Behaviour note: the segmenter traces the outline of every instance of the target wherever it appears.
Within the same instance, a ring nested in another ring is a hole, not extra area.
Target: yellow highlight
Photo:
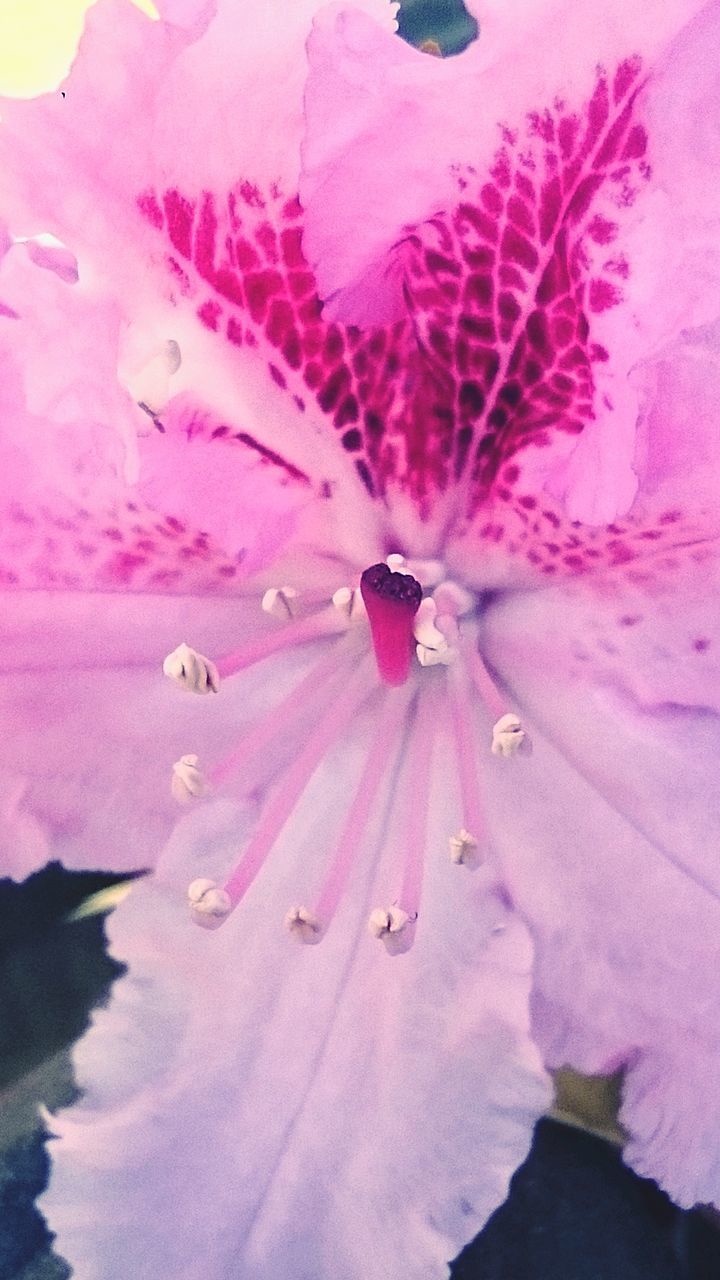
[[[25,98],[57,89],[69,71],[83,27],[86,13],[93,0],[0,0],[0,95]],[[159,16],[152,0],[132,0],[143,13],[156,20]]]

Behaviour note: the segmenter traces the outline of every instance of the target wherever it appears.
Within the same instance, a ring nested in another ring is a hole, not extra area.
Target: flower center
[[[255,881],[318,768],[362,711],[374,711],[364,759],[334,852],[330,849],[324,878],[307,902],[285,910],[285,926],[299,942],[317,943],[330,926],[361,856],[384,868],[385,900],[370,913],[368,931],[393,955],[409,949],[419,925],[436,743],[442,734],[452,743],[452,765],[443,756],[443,782],[456,792],[458,827],[447,833],[449,865],[476,866],[486,857],[481,781],[478,771],[480,721],[489,719],[486,753],[508,759],[529,745],[524,729],[494,682],[479,653],[476,597],[446,577],[441,562],[409,561],[394,554],[365,570],[357,583],[339,587],[327,605],[306,609],[300,589],[289,585],[265,591],[261,608],[278,622],[265,636],[213,661],[183,643],[164,660],[164,673],[189,692],[222,694],[225,681],[271,655],[303,645],[321,646],[321,657],[290,693],[259,718],[230,755],[205,772],[196,753],[186,753],[172,766],[171,791],[179,803],[192,803],[231,784],[247,794],[257,786],[257,768],[294,735],[300,746],[280,779],[275,783],[249,841],[223,886],[202,878],[189,887],[191,915],[202,926],[215,929],[239,906]],[[391,776],[398,778],[389,795],[390,819],[379,847],[367,848],[378,797]]]

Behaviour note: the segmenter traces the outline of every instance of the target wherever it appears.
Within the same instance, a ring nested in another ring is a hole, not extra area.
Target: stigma
[[[387,563],[378,563],[365,570],[361,576],[360,587],[369,622],[373,646],[380,676],[388,685],[395,686],[405,683],[410,673],[414,620],[422,599],[422,586],[410,573],[394,572]]]
[[[440,560],[412,561],[396,552],[337,587],[325,600],[306,598],[299,583],[267,588],[258,596],[258,611],[267,621],[249,641],[226,655],[207,657],[183,642],[164,660],[164,674],[186,692],[220,694],[247,669],[279,653],[307,646],[316,656],[303,677],[250,726],[230,754],[209,765],[189,750],[171,766],[171,791],[178,804],[189,805],[230,789],[249,797],[255,770],[283,744],[294,740],[298,746],[284,772],[276,779],[251,835],[222,884],[200,878],[187,892],[192,919],[204,929],[218,929],[243,905],[322,763],[330,758],[361,715],[370,727],[351,792],[341,799],[341,825],[336,845],[324,851],[326,868],[317,883],[298,884],[297,905],[285,904],[278,919],[298,944],[319,944],[332,925],[358,865],[369,860],[381,871],[366,933],[392,957],[407,953],[422,926],[422,898],[426,859],[436,854],[429,837],[434,773],[455,798],[456,826],[447,832],[445,858],[449,876],[476,870],[491,860],[484,815],[483,776],[487,768],[502,768],[529,749],[528,733],[481,657],[478,602],[471,592],[448,578]],[[390,813],[381,837],[372,837],[374,814],[389,803]]]

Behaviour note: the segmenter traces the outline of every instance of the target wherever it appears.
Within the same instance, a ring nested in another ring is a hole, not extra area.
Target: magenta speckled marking
[[[506,461],[528,444],[546,445],[555,431],[578,435],[593,413],[593,362],[608,360],[607,350],[591,340],[589,319],[620,302],[629,264],[618,256],[595,265],[586,245],[608,246],[618,235],[618,219],[642,182],[647,137],[631,114],[640,74],[640,60],[627,60],[611,79],[600,73],[594,93],[582,112],[568,113],[562,103],[530,115],[523,131],[501,130],[502,145],[483,179],[470,170],[459,176],[457,207],[408,232],[397,249],[413,320],[370,333],[323,322],[314,280],[302,251],[302,211],[298,201],[241,180],[225,199],[206,191],[193,200],[177,189],[143,193],[137,203],[151,227],[164,231],[174,251],[171,266],[184,292],[190,273],[200,321],[238,347],[261,344],[272,381],[305,405],[308,391],[339,434],[371,494],[380,495],[390,483],[403,487],[429,516],[435,494],[470,472],[474,507],[485,501]]]
[[[621,280],[631,270],[627,260],[617,257],[596,265],[588,245],[608,245],[616,239],[622,209],[632,202],[648,171],[640,164],[648,142],[644,130],[631,119],[640,72],[640,61],[633,58],[617,69],[612,84],[602,73],[583,113],[566,116],[563,105],[531,115],[523,137],[507,132],[492,169],[493,182],[478,182],[470,170],[462,176],[462,199],[452,213],[434,218],[407,241],[409,289],[416,327],[431,358],[447,366],[454,392],[452,447],[448,454],[457,478],[471,465],[477,504],[485,501],[505,461],[528,444],[544,446],[556,430],[577,435],[593,415],[593,363],[609,358],[606,349],[591,340],[590,318],[622,301]]]
[[[641,73],[640,59],[628,59],[611,76],[599,71],[594,92],[581,111],[560,103],[530,115],[520,130],[500,130],[500,145],[488,172],[465,169],[457,177],[458,203],[419,226],[406,229],[392,256],[403,277],[409,317],[389,327],[365,331],[324,321],[313,275],[302,252],[302,210],[297,199],[241,181],[226,197],[206,191],[192,199],[178,190],[143,193],[137,204],[149,225],[167,239],[173,290],[191,294],[199,321],[237,348],[253,347],[265,362],[269,378],[302,413],[312,403],[333,427],[372,497],[394,486],[414,499],[423,518],[431,516],[436,495],[463,479],[467,514],[477,519],[478,536],[507,554],[522,556],[546,575],[573,575],[604,567],[643,577],[631,562],[677,540],[682,512],[666,511],[650,530],[628,523],[605,530],[579,529],[549,503],[538,511],[536,496],[519,490],[523,471],[511,460],[529,446],[544,448],[560,433],[572,438],[594,417],[595,367],[607,362],[611,353],[593,337],[594,319],[619,303],[633,263],[614,249],[623,216],[648,177],[646,131],[632,116]],[[259,451],[297,480],[308,477],[245,432],[222,428],[227,437]]]

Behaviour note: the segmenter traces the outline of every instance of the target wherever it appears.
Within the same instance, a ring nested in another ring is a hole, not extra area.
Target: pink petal
[[[274,622],[261,612],[257,599],[215,600],[144,596],[141,605],[133,594],[14,592],[2,598],[0,727],[12,780],[0,824],[0,845],[9,849],[2,866],[19,877],[41,866],[52,855],[73,868],[107,868],[120,871],[153,866],[179,811],[170,793],[171,765],[190,750],[205,759],[231,750],[250,719],[268,702],[268,665],[245,675],[241,697],[195,698],[177,689],[162,673],[163,659],[184,640],[208,655],[236,649],[240,637],[271,630]],[[283,686],[282,667],[276,667],[273,681],[279,692]]]
[[[21,880],[31,872],[42,867],[50,860],[51,854],[50,844],[42,824],[24,806],[26,781],[21,775],[9,773],[6,780],[5,791],[0,808],[0,864],[2,875]]]
[[[389,39],[366,15],[334,6],[318,17],[313,36],[302,193],[308,216],[306,247],[331,315],[346,322],[399,319],[409,307],[429,364],[446,373],[444,455],[472,486],[471,512],[486,498],[508,460],[521,453],[523,466],[577,518],[599,524],[627,511],[636,492],[633,458],[638,395],[627,382],[628,370],[658,342],[706,314],[709,281],[718,275],[706,252],[714,227],[713,143],[693,143],[694,121],[717,112],[715,66],[704,54],[716,41],[717,6],[690,22],[699,5],[662,3],[629,19],[622,5],[582,6],[510,6],[481,17],[481,36],[463,55],[443,62]],[[671,112],[682,119],[679,139],[665,117]],[[381,160],[391,136],[393,163]]]
[[[157,0],[155,6],[162,19],[169,24],[175,25],[189,31],[203,32],[216,12],[217,8],[216,0]]]
[[[117,381],[122,316],[116,304],[97,297],[72,271],[65,248],[33,242],[13,246],[0,265],[0,363],[2,367],[0,439],[0,507],[4,514],[0,536],[0,574],[4,585],[70,589],[219,592],[236,589],[235,582],[271,559],[296,531],[299,518],[312,521],[316,504],[308,476],[287,467],[276,453],[261,448],[249,432],[225,426],[186,393],[174,396],[155,425]]]
[[[395,348],[404,355],[401,339],[383,334],[378,343],[322,322],[314,281],[302,255],[300,210],[297,198],[306,38],[318,0],[302,0],[288,16],[282,4],[245,9],[226,2],[202,34],[205,8],[190,4],[188,22],[150,22],[134,8],[106,0],[91,11],[85,35],[62,98],[56,93],[29,103],[5,102],[0,147],[8,176],[2,204],[16,234],[51,230],[75,253],[96,287],[118,300],[132,334],[143,334],[147,359],[168,339],[179,344],[183,362],[172,389],[190,393],[222,424],[250,436],[257,446],[313,479],[317,492],[344,494],[357,507],[381,486],[361,410],[380,421],[392,397],[385,367]],[[366,0],[365,8],[392,29],[394,6],[386,0]],[[108,149],[107,137],[123,137],[124,146]],[[252,117],[255,127],[227,127]]]
[[[473,523],[447,542],[446,557],[454,572],[481,590],[489,587],[586,578],[610,573],[605,588],[621,605],[620,594],[628,596],[619,612],[637,620],[645,614],[645,599],[674,592],[678,581],[691,589],[715,555],[711,547],[720,532],[720,471],[717,465],[717,404],[720,387],[716,323],[686,330],[654,356],[637,363],[628,382],[638,408],[631,461],[638,493],[627,515],[604,526],[591,526],[569,518],[565,505],[542,489],[549,473],[535,466],[529,451],[501,471],[499,481]],[[566,468],[590,483],[599,475],[604,454],[598,436],[596,452],[583,444]],[[681,622],[702,642],[704,620],[689,614]],[[645,621],[653,626],[653,613]]]
[[[384,1280],[390,1268],[414,1280],[438,1273],[505,1195],[512,1171],[526,1153],[534,1120],[548,1102],[547,1086],[527,1034],[528,942],[525,929],[497,898],[448,889],[447,866],[437,861],[428,878],[427,929],[408,956],[392,959],[375,946],[357,912],[372,899],[376,868],[367,861],[355,876],[350,899],[321,945],[299,950],[281,929],[284,909],[307,881],[309,862],[317,861],[319,839],[337,824],[326,798],[352,786],[357,742],[325,769],[279,846],[270,868],[233,920],[211,938],[188,923],[177,889],[160,882],[135,892],[111,922],[112,947],[131,967],[78,1051],[76,1062],[83,1103],[52,1122],[61,1139],[50,1146],[55,1170],[41,1205],[58,1236],[57,1247],[81,1274],[149,1279],[164,1269],[176,1276],[218,1280],[233,1269],[251,1280],[276,1280],[301,1268],[316,1279]],[[162,863],[171,880],[216,871],[235,850],[246,820],[234,805],[221,804],[181,824]]]
[[[628,1066],[623,1117],[631,1136],[628,1159],[682,1202],[720,1201],[720,1178],[713,1127],[714,1099],[693,1085],[716,1058],[720,990],[717,983],[720,886],[715,853],[720,835],[716,760],[720,746],[720,673],[714,648],[718,629],[717,547],[711,560],[646,592],[622,579],[535,593],[494,605],[487,613],[484,648],[531,733],[535,749],[531,762],[523,762],[521,803],[515,779],[499,772],[494,781],[494,837],[514,902],[529,924],[537,945],[533,1027],[547,1062],[595,1072]]]
[[[717,1131],[717,1063],[720,1046],[716,1038],[701,1042],[679,1030],[668,1045],[643,1046],[625,1083],[621,1119],[631,1134],[625,1153],[626,1159],[639,1174],[658,1178],[671,1197],[682,1207],[691,1208],[699,1202],[717,1201],[720,1182],[720,1168],[714,1135]]]

